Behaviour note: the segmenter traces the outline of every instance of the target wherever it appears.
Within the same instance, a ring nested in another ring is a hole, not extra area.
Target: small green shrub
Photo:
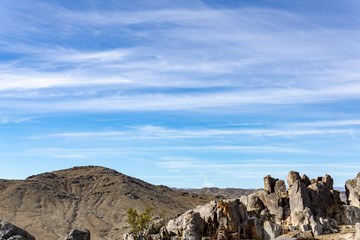
[[[127,217],[128,215],[127,221],[131,227],[131,232],[136,234],[141,233],[147,231],[151,234],[153,234],[158,233],[161,227],[165,226],[166,220],[165,216],[165,212],[163,209],[160,215],[160,221],[156,224],[153,218],[153,216],[154,216],[152,207],[147,207],[144,212],[140,213],[138,213],[136,209],[129,208],[127,212]]]
[[[130,225],[131,227],[131,232],[135,233],[139,233],[143,232],[148,229],[150,229],[151,225],[153,225],[152,219],[153,215],[153,211],[152,213],[153,208],[151,207],[149,207],[145,209],[145,211],[139,214],[135,208],[135,210],[131,208],[127,211],[128,218],[127,221]]]

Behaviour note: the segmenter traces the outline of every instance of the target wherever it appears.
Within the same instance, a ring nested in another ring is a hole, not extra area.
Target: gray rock
[[[279,221],[283,220],[283,208],[281,205],[281,198],[276,193],[272,193],[268,195],[267,195],[265,200],[266,206],[269,210],[271,215],[272,213],[273,217],[274,215],[275,221]]]
[[[313,220],[310,225],[311,226],[312,232],[314,236],[318,236],[323,234],[323,229],[322,225],[318,222],[314,220]]]
[[[306,224],[300,223],[298,227],[299,231],[304,232],[311,230],[311,228],[309,224]]]
[[[170,239],[171,237],[165,226],[163,226],[162,228],[161,226],[159,233],[160,239]]]
[[[269,192],[267,193],[272,193],[274,192],[275,184],[278,179],[275,179],[273,178],[269,175],[268,175],[264,177],[264,189]]]
[[[227,232],[232,233],[238,232],[239,234],[242,230],[242,223],[244,223],[247,219],[248,215],[247,214],[246,206],[238,200],[222,200],[224,201],[219,201],[217,204],[217,221],[219,224],[224,226]]]
[[[224,200],[217,202],[210,202],[210,203],[187,212],[175,219],[168,221],[167,230],[171,236],[177,236],[182,239],[195,240],[209,237],[212,238],[217,238],[220,236],[224,237],[225,236],[239,238],[245,238],[247,232],[247,223],[248,219],[247,208],[244,204],[237,199],[233,200]]]
[[[287,190],[286,187],[284,180],[277,180],[275,184],[274,190],[277,195],[281,198],[287,198],[288,196]]]
[[[303,174],[301,178],[301,180],[307,185],[305,186],[309,186],[311,183],[311,182],[307,175]]]
[[[295,182],[296,181],[301,179],[299,173],[294,171],[290,171],[287,176],[287,181],[289,189],[291,188],[291,187]]]
[[[202,239],[204,226],[204,221],[201,217],[200,213],[193,210],[191,210],[186,212],[178,218],[173,222],[169,221],[167,228],[168,232],[172,233],[172,232],[176,234],[178,236],[184,238],[182,239],[195,240]]]
[[[66,236],[64,240],[90,240],[90,231],[87,229],[80,229],[82,230],[76,229],[72,229],[69,234]]]
[[[270,240],[275,239],[279,236],[281,235],[282,229],[281,225],[276,224],[269,221],[265,221],[263,227],[264,235],[263,239],[266,240]]]
[[[341,211],[340,217],[341,215],[341,223],[345,225],[355,225],[356,223],[360,223],[360,210],[358,207],[346,205],[342,205],[341,208],[340,213]]]
[[[305,184],[300,180],[296,180],[293,184],[289,191],[289,197],[291,214],[291,218],[294,225],[298,225],[302,220],[303,214],[302,216],[302,212],[306,209],[304,208],[310,208],[311,206],[310,194]]]
[[[358,173],[356,178],[346,181],[345,186],[346,193],[347,199],[347,203],[350,205],[360,208],[360,173]]]
[[[281,237],[276,238],[276,240],[300,240],[298,239],[305,240],[314,240],[313,235],[311,231],[299,232],[301,231],[294,231],[289,233],[279,236]]]
[[[360,240],[360,223],[356,223],[355,228],[355,233],[354,240]]]
[[[3,240],[35,240],[35,237],[34,237],[30,234],[24,230],[16,226],[11,224],[8,222],[0,222],[0,239]]]
[[[264,202],[261,199],[258,194],[258,192],[245,196],[241,196],[239,201],[246,205],[247,209],[247,211],[255,211],[257,215],[265,208]]]
[[[136,234],[132,233],[126,233],[124,234],[123,235],[123,240],[138,240],[138,236]]]

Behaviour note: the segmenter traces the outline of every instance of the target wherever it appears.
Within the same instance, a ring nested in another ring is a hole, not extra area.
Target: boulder
[[[201,217],[200,213],[194,210],[189,210],[182,215],[177,218],[178,219],[170,220],[167,226],[167,231],[171,234],[169,235],[174,235],[190,240],[196,240],[201,239],[203,235],[204,225],[204,219],[202,218]]]
[[[90,240],[90,231],[87,229],[80,229],[82,230],[76,229],[72,229],[69,234],[66,236],[64,240]]]
[[[265,200],[265,204],[266,206],[269,210],[271,215],[273,215],[275,221],[281,221],[283,218],[283,207],[281,204],[281,199],[279,195],[276,195],[278,194],[274,192],[266,196]]]
[[[305,186],[309,186],[311,183],[311,182],[307,175],[303,174],[301,178],[301,180],[307,185]]]
[[[217,221],[219,225],[223,225],[228,233],[234,233],[238,232],[238,233],[242,232],[243,225],[247,220],[248,215],[247,214],[246,206],[238,200],[222,200],[224,201],[219,201],[217,204]]]
[[[312,207],[314,215],[318,217],[333,217],[337,213],[338,213],[342,204],[340,197],[340,192],[333,190],[333,182],[332,178],[327,174],[326,177],[319,181],[308,186],[308,190],[309,190],[312,203]]]
[[[255,194],[251,194],[250,196],[249,194],[247,201],[248,199],[247,206],[247,211],[255,211],[258,215],[265,207],[265,206],[263,202],[260,198],[260,197]]]
[[[10,223],[5,221],[1,221],[0,224],[0,239],[3,240],[35,240],[35,237],[34,237],[30,234],[24,230]]]
[[[267,192],[268,190],[268,193],[272,193],[274,192],[275,184],[278,179],[275,179],[270,176],[272,175],[268,175],[264,177],[264,187]]]
[[[177,236],[182,239],[195,240],[205,238],[222,238],[226,237],[230,239],[233,237],[237,238],[246,237],[247,232],[247,223],[248,219],[247,208],[244,204],[237,199],[233,200],[224,200],[217,202],[213,201],[208,204],[196,208],[187,212],[175,219],[168,221],[167,230],[171,236]]]
[[[323,228],[321,224],[313,219],[312,220],[310,224],[312,232],[314,236],[318,236],[323,234]]]
[[[357,177],[353,179],[346,181],[345,185],[347,201],[348,204],[360,208],[360,173],[358,173]]]
[[[275,239],[279,236],[281,235],[282,229],[281,225],[279,225],[275,223],[269,221],[265,221],[263,227],[264,234],[263,239],[266,240],[271,240]]]
[[[296,181],[301,179],[299,173],[294,171],[290,171],[287,176],[287,181],[289,189],[291,188],[291,187],[295,182]]]
[[[342,206],[341,207],[340,213],[341,218],[340,220],[342,224],[347,225],[355,225],[356,223],[360,223],[360,209],[357,207],[348,205],[344,205]]]
[[[277,180],[275,184],[274,190],[277,195],[281,198],[287,198],[288,196],[287,190],[286,187],[284,180]]]
[[[250,218],[248,219],[247,228],[247,234],[246,234],[248,238],[253,239],[262,239],[263,237],[263,222],[261,219],[257,218]]]
[[[159,233],[160,239],[170,239],[171,237],[165,226],[162,226],[160,229]]]
[[[301,215],[305,208],[310,208],[311,206],[311,202],[310,195],[305,183],[304,183],[300,180],[296,180],[292,185],[292,186],[289,191],[289,197],[291,214],[291,218],[294,225],[298,225],[301,221],[302,215]],[[290,174],[289,172],[288,177]]]

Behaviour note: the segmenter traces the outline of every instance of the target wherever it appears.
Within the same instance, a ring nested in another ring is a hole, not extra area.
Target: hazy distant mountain
[[[0,217],[5,220],[25,229],[38,239],[47,240],[62,239],[71,228],[86,228],[90,230],[93,240],[108,239],[121,239],[121,235],[128,230],[125,211],[131,207],[142,211],[149,206],[153,206],[157,215],[164,209],[168,216],[173,216],[195,207],[206,203],[215,198],[214,196],[176,191],[164,186],[156,186],[122,174],[114,170],[101,167],[89,166],[87,167],[79,167],[32,176],[24,180],[0,180]]]
[[[220,188],[212,187],[210,188],[202,188],[198,189],[186,188],[173,188],[174,190],[187,192],[199,194],[204,194],[217,196],[220,198],[232,199],[239,198],[243,195],[247,195],[253,193],[257,191],[257,189],[251,189],[231,188]]]

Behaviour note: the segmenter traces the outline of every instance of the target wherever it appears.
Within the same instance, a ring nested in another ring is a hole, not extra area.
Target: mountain
[[[229,199],[233,199],[240,198],[240,196],[247,195],[251,194],[259,190],[257,189],[251,189],[231,188],[221,188],[211,187],[209,188],[194,189],[190,188],[173,188],[174,190],[198,194],[202,194],[218,196],[222,198]]]
[[[153,206],[155,215],[159,215],[161,211],[165,209],[167,217],[173,217],[190,209],[208,202],[216,198],[215,196],[193,193],[175,191],[165,186],[158,186],[147,183],[138,179],[127,176],[111,169],[95,166],[86,166],[57,171],[31,176],[24,180],[0,180],[0,216],[4,221],[8,221],[24,229],[36,237],[36,239],[47,240],[61,239],[73,228],[86,228],[90,230],[93,240],[121,239],[123,233],[129,230],[126,221],[126,212],[130,207],[143,211],[146,207]]]

